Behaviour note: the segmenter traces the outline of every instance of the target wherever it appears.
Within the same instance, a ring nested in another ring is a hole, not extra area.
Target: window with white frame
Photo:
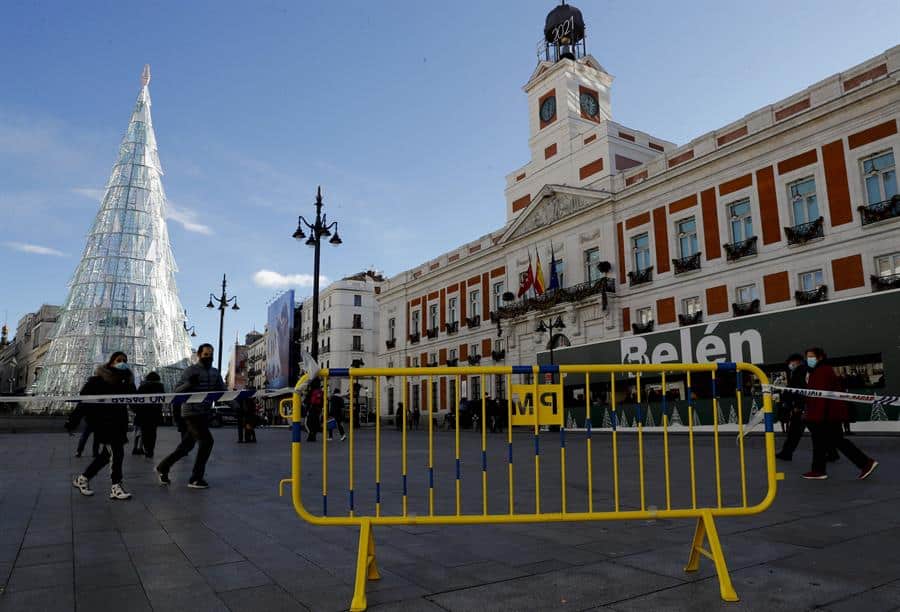
[[[641,272],[649,268],[651,264],[649,242],[649,234],[643,233],[632,238],[633,263],[635,272]]]
[[[438,304],[433,304],[429,306],[429,329],[436,329],[438,326]]]
[[[420,311],[417,309],[412,312],[411,317],[411,329],[409,330],[411,335],[414,334],[419,333],[420,327]]]
[[[448,322],[452,324],[457,321],[457,297],[449,297],[448,300]]]
[[[733,243],[741,242],[749,239],[753,237],[753,225],[750,201],[748,198],[740,201],[729,204],[727,208],[728,212],[731,237]]]
[[[699,250],[698,246],[697,229],[695,216],[676,222],[676,230],[678,238],[680,258],[690,257],[696,254]]]
[[[493,343],[494,348],[493,350],[498,352],[504,350],[504,343],[503,339],[499,338],[495,339],[494,340],[494,345]]]
[[[448,351],[448,359],[452,361],[453,360],[457,359],[457,349],[455,348],[450,348]]]
[[[502,305],[502,295],[504,292],[504,281],[500,281],[493,284],[493,299],[494,311],[497,313]]]
[[[894,155],[892,151],[885,151],[862,160],[863,172],[868,205],[876,204],[890,199],[898,193]]]
[[[480,292],[478,289],[469,292],[469,312],[470,312],[469,316],[473,318],[479,315],[480,310],[481,306],[480,296]]]
[[[600,253],[599,248],[595,247],[584,251],[584,263],[585,267],[584,276],[585,281],[592,283],[600,280],[603,276],[598,267],[600,260]]]
[[[799,273],[799,289],[806,292],[816,290],[824,284],[824,278],[822,269],[815,270]]]
[[[636,322],[643,325],[648,323],[653,320],[652,309],[651,307],[644,307],[636,310]]]
[[[748,303],[752,302],[758,298],[758,292],[755,284],[744,285],[736,287],[736,303]]]
[[[355,295],[353,296],[354,302],[354,307],[361,307],[362,305],[362,296],[360,295]]]
[[[812,222],[819,218],[819,212],[816,193],[815,177],[807,177],[789,184],[789,194],[792,210],[794,226]]]
[[[428,358],[428,365],[429,365],[437,363],[437,354],[435,353],[429,353]]]
[[[686,298],[682,300],[682,310],[684,315],[691,316],[698,312],[702,311],[702,304],[700,298],[698,296]]]
[[[388,334],[389,340],[393,341],[396,337],[396,318],[389,318],[388,323]]]
[[[879,277],[885,277],[900,274],[900,252],[890,254],[876,257],[875,264],[876,272]]]
[[[479,345],[477,344],[471,344],[469,350],[469,352],[470,356],[474,356],[479,355]]]
[[[412,358],[412,367],[419,367],[419,357],[417,356]]]

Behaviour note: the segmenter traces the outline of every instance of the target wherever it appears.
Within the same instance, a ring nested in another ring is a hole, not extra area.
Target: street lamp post
[[[317,211],[314,223],[308,222],[302,215],[298,217],[298,226],[292,237],[297,240],[305,240],[306,245],[314,247],[313,305],[312,324],[311,353],[314,360],[318,361],[318,336],[320,255],[321,239],[330,236],[329,244],[336,245],[343,244],[337,230],[337,222],[328,223],[326,214],[322,213],[323,203],[320,185],[317,190],[315,206]],[[304,230],[309,232],[308,238]],[[334,235],[330,232],[334,228]]]
[[[566,327],[561,317],[562,316],[557,316],[555,322],[551,316],[546,321],[540,320],[538,325],[535,330],[539,335],[549,331],[550,338],[549,343],[550,357],[551,365],[554,365],[554,343],[555,345],[554,329],[563,329]],[[555,374],[554,376],[554,383],[555,381]]]
[[[220,318],[218,343],[217,367],[221,375],[223,333],[224,317],[227,306],[233,302],[232,309],[236,311],[240,309],[237,303],[237,296],[233,296],[229,297],[226,292],[226,275],[223,274],[222,287],[220,296],[216,296],[210,293],[209,301],[206,307],[210,309],[217,308],[220,310]],[[214,304],[214,300],[217,305]]]
[[[187,315],[187,310],[184,311],[185,319],[183,322],[184,331],[190,334],[190,337],[196,337],[196,331],[194,325],[188,326]]]

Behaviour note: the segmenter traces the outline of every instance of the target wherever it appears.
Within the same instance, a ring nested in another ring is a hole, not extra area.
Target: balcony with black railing
[[[542,295],[524,299],[501,306],[498,311],[494,313],[495,321],[505,319],[514,319],[535,310],[543,311],[565,303],[579,302],[596,295],[600,294],[603,310],[607,308],[607,293],[615,293],[615,283],[613,278],[604,277],[598,280],[586,282],[570,287],[547,291]]]
[[[789,245],[800,245],[816,239],[824,237],[824,217],[820,217],[813,221],[791,227],[784,227],[785,235]]]
[[[744,302],[732,303],[733,316],[738,317],[752,314],[756,314],[760,312],[760,299],[755,299],[749,302]]]
[[[675,274],[680,274],[692,271],[699,270],[701,267],[701,252],[694,253],[695,254],[677,259],[672,259]]]
[[[690,314],[679,314],[678,317],[679,325],[684,326],[693,325],[702,322],[703,318],[703,311],[698,310]]]
[[[797,305],[803,305],[821,302],[827,300],[828,290],[827,286],[823,285],[815,289],[806,291],[795,291],[795,298]]]
[[[861,221],[861,225],[864,226],[893,218],[900,217],[900,194],[896,194],[891,198],[887,200],[865,206],[858,206],[857,209],[860,213]]]
[[[459,363],[459,359],[457,358],[453,358],[455,359],[448,359],[446,363],[447,367],[457,367]]]
[[[871,275],[871,282],[873,291],[875,292],[894,289],[900,289],[900,274],[893,274],[891,275],[885,275],[881,276],[877,275]]]
[[[396,346],[396,337],[385,341],[386,349],[391,350],[389,349],[394,349]]]
[[[481,321],[481,317],[477,315],[473,317],[466,317],[466,323],[469,328],[475,328],[480,327]]]
[[[643,323],[632,323],[632,330],[634,334],[639,334],[652,332],[654,328],[654,320],[649,320]]]
[[[416,333],[410,334],[409,337],[409,342],[413,344],[415,344],[419,342],[421,338],[420,334],[417,331]]]
[[[478,365],[481,361],[482,357],[479,355],[470,355],[467,359],[468,365],[473,366]]]
[[[459,326],[458,320],[453,322],[449,322],[445,324],[445,332],[448,334],[454,334],[458,332]]]
[[[629,282],[629,286],[635,286],[648,283],[652,280],[653,265],[641,270],[628,272]]]
[[[428,339],[434,339],[438,337],[439,333],[439,329],[438,327],[434,327],[426,330],[426,335]]]
[[[506,353],[505,348],[500,350],[493,350],[491,353],[492,359],[495,361],[501,361],[505,359]]]
[[[736,261],[743,258],[757,254],[757,246],[758,236],[753,236],[745,240],[731,243],[722,244],[726,254],[727,261]]]

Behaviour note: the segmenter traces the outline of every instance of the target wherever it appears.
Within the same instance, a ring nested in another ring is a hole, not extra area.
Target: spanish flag
[[[518,292],[518,297],[520,298],[527,293],[528,289],[532,287],[534,283],[534,277],[532,264],[530,255],[529,251],[529,264],[526,272]]]
[[[534,288],[536,295],[541,295],[544,293],[545,289],[544,279],[540,260],[539,256],[539,252],[536,252],[536,269],[534,283]]]

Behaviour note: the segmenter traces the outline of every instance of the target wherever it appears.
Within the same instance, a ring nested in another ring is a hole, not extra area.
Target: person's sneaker
[[[197,480],[191,480],[188,485],[189,488],[196,489],[205,489],[209,488],[209,484],[203,479],[199,479]]]
[[[810,471],[803,474],[802,478],[810,480],[824,480],[828,478],[828,476],[826,473],[814,471]]]
[[[863,480],[867,478],[878,467],[879,463],[871,458],[867,465],[861,472],[858,477],[858,479]]]
[[[344,434],[342,434],[340,438],[341,441],[344,441],[346,439],[346,435]]]
[[[171,481],[167,472],[161,472],[158,467],[156,470],[160,485],[165,486],[170,485]]]
[[[127,500],[131,498],[132,494],[125,491],[121,484],[112,484],[110,494],[110,499]]]
[[[94,491],[90,489],[89,485],[89,481],[84,475],[80,475],[73,479],[72,483],[74,487],[78,488],[81,494],[85,496],[94,496]]]
[[[782,451],[783,452],[776,453],[776,458],[780,460],[787,461],[792,461],[792,456],[787,454]]]

